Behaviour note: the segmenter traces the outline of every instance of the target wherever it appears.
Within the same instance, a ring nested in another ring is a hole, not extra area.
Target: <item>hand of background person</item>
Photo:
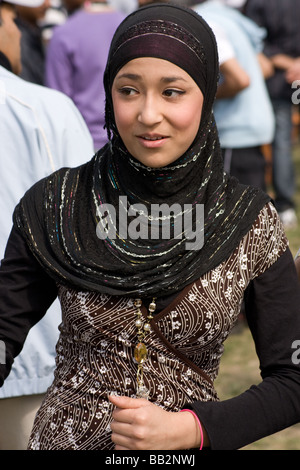
[[[199,448],[201,441],[201,435],[198,423],[194,417],[190,412],[169,412],[158,406],[144,399],[138,399],[122,396],[117,396],[113,395],[108,398],[116,407],[112,414],[113,420],[111,424],[112,436],[112,440],[115,444],[115,450],[169,450]],[[207,445],[207,438],[204,428],[204,445]]]
[[[292,83],[297,80],[300,80],[300,59],[298,58],[296,59],[295,59],[290,67],[286,70],[286,74],[285,74],[287,82],[291,84]]]

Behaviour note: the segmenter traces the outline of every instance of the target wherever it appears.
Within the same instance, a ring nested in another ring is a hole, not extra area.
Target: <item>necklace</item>
[[[143,373],[144,372],[143,367],[144,364],[147,359],[147,348],[144,342],[146,335],[151,331],[151,327],[150,323],[153,318],[153,314],[156,308],[155,298],[154,297],[148,308],[148,315],[145,323],[143,320],[143,315],[141,311],[142,302],[140,298],[135,300],[135,305],[137,309],[136,314],[136,319],[135,324],[138,330],[137,333],[138,342],[135,347],[134,352],[134,358],[138,365],[137,376],[137,387],[136,396],[139,398],[143,398],[148,399],[149,395],[149,391],[144,384]]]

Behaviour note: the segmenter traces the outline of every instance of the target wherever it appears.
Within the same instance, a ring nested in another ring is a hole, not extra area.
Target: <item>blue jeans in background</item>
[[[272,147],[273,161],[273,186],[275,193],[275,202],[277,210],[280,212],[290,208],[294,208],[294,204],[293,200],[295,189],[295,178],[292,151],[292,103],[285,100],[272,100],[275,115],[276,123],[275,135]]]

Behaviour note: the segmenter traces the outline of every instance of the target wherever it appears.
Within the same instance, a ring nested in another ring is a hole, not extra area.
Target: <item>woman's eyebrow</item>
[[[183,77],[179,76],[172,76],[168,77],[163,77],[162,76],[161,81],[165,83],[170,83],[178,81],[182,81],[186,82],[186,81]]]
[[[132,73],[124,73],[120,75],[117,75],[116,79],[119,80],[123,78],[129,79],[137,81],[142,79],[142,77],[140,75]]]
[[[138,74],[130,73],[124,73],[122,74],[117,76],[116,79],[119,80],[124,78],[136,81],[142,80],[142,76]],[[161,82],[166,83],[170,83],[178,81],[186,81],[183,77],[179,76],[172,76],[168,77],[162,77],[160,80]]]

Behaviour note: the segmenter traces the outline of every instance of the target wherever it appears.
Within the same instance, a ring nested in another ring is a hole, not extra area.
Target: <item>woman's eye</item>
[[[124,87],[119,89],[119,93],[125,96],[131,96],[138,92],[135,89],[127,87]]]
[[[185,94],[185,91],[181,90],[173,89],[166,89],[163,94],[168,97],[173,98],[175,98],[184,94]]]

